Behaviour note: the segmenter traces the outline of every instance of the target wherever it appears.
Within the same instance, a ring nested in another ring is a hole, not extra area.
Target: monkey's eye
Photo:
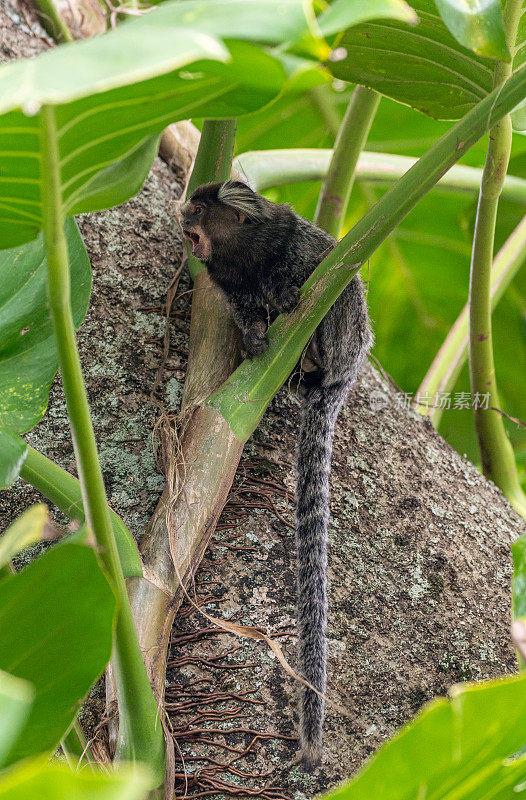
[[[202,205],[197,205],[195,208],[194,213],[195,215],[199,215],[203,212],[204,208]]]

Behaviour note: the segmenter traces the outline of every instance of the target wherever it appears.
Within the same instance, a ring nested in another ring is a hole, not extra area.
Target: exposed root
[[[284,466],[282,463],[265,459],[253,459],[244,459],[239,466],[231,493],[216,528],[217,531],[227,530],[243,524],[249,517],[252,509],[267,510],[274,514],[280,522],[294,530],[292,505],[294,498],[293,493],[284,486],[272,470],[272,466]],[[221,541],[221,546],[231,550],[257,550],[257,548],[229,543]],[[278,500],[284,503],[284,508],[280,509],[277,504]]]
[[[181,754],[175,759],[181,769],[176,769],[175,798],[212,798],[219,795],[234,797],[261,797],[270,800],[289,800],[285,788],[273,786],[262,746],[273,739],[296,743],[296,737],[259,729],[243,723],[250,716],[249,710],[265,706],[254,687],[236,691],[230,678],[238,672],[257,669],[257,663],[235,660],[240,647],[227,647],[219,652],[210,648],[211,640],[219,642],[225,631],[212,625],[189,629],[188,625],[199,618],[196,609],[211,603],[217,604],[226,599],[212,593],[213,588],[221,586],[216,570],[228,559],[211,557],[217,547],[242,554],[257,551],[256,547],[246,545],[236,532],[237,527],[246,521],[254,508],[269,511],[281,522],[291,526],[293,495],[274,472],[277,463],[251,457],[240,464],[231,494],[215,530],[222,534],[211,546],[196,575],[192,598],[181,607],[176,622],[180,627],[172,632],[168,672],[172,679],[166,689],[165,708],[172,718],[173,737]],[[195,679],[187,680],[188,670],[197,671]],[[230,530],[234,536],[225,541],[225,533]]]
[[[244,708],[264,705],[263,701],[256,697],[256,689],[250,688],[244,691],[226,690],[223,685],[228,678],[228,669],[254,669],[257,665],[252,663],[227,661],[241,648],[233,646],[216,655],[207,656],[190,653],[181,654],[181,649],[225,635],[221,630],[209,626],[196,630],[182,632],[172,638],[172,645],[177,648],[178,657],[169,659],[168,668],[192,667],[205,670],[225,670],[224,675],[216,677],[200,677],[187,683],[180,681],[170,683],[166,690],[165,707],[172,717],[180,719],[179,725],[173,722],[173,737],[180,755],[176,760],[184,769],[175,772],[175,798],[210,797],[219,794],[230,796],[261,797],[271,800],[289,800],[285,789],[273,786],[267,782],[273,770],[257,771],[247,765],[256,758],[256,745],[264,740],[275,739],[295,742],[295,737],[254,729],[241,723],[248,716]]]

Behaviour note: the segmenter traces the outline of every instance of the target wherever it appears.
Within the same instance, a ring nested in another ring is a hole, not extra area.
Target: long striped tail
[[[327,564],[327,553],[329,510],[329,483],[334,425],[349,386],[348,381],[310,388],[305,396],[298,446],[296,513],[297,579],[297,606],[300,674],[321,693],[325,693],[326,687]],[[303,757],[308,766],[319,762],[322,750],[322,732],[325,701],[313,690],[302,686],[300,706],[300,739]]]

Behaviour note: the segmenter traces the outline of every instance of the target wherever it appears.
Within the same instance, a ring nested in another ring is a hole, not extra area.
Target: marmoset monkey
[[[195,191],[182,209],[183,232],[191,242],[193,254],[205,264],[212,279],[226,294],[242,336],[245,350],[250,357],[259,356],[268,346],[266,335],[269,323],[279,314],[292,311],[299,302],[301,286],[336,243],[335,239],[309,221],[296,214],[289,206],[274,203],[264,198],[239,181],[204,184]],[[312,372],[305,373],[303,410],[298,446],[296,504],[297,600],[300,674],[321,693],[326,692],[327,548],[329,509],[329,480],[334,425],[341,406],[358,373],[372,340],[361,278],[356,274],[317,328],[309,347]],[[324,702],[320,695],[303,686],[300,707],[300,740],[305,763],[312,765],[321,759]]]

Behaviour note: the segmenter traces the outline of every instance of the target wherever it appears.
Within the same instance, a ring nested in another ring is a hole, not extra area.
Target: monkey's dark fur
[[[194,254],[205,263],[212,279],[227,295],[247,353],[252,357],[260,355],[267,346],[266,333],[270,321],[279,313],[292,311],[299,302],[299,288],[337,242],[331,236],[294,212],[289,206],[272,203],[240,182],[204,184],[195,191],[183,209],[183,230],[191,240]],[[309,349],[314,371],[305,375],[305,393],[298,447],[296,504],[296,522],[299,659],[299,673],[322,694],[326,692],[327,536],[329,513],[329,481],[334,425],[341,406],[356,377],[372,341],[361,278],[357,275],[351,281],[317,328]],[[308,764],[316,764],[321,758],[324,700],[311,689],[302,688],[300,734],[303,757]]]

